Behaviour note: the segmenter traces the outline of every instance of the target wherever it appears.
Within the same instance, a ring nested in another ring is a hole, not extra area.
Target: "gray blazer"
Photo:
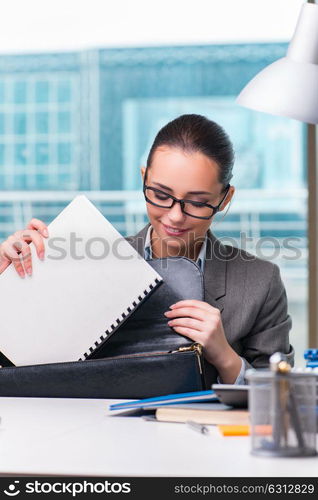
[[[208,230],[206,257],[204,272],[205,301],[220,310],[225,333],[229,343],[239,356],[243,358],[247,368],[263,368],[268,366],[270,355],[278,351],[286,354],[289,362],[293,365],[294,351],[289,342],[289,332],[291,328],[291,319],[287,312],[287,299],[285,289],[281,280],[279,268],[276,264],[258,258],[244,251],[228,245],[224,245]],[[144,246],[149,223],[137,235],[127,238],[130,243],[140,255],[144,257]]]

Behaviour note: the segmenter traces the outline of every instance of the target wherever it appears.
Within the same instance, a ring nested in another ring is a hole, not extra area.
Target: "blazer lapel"
[[[204,269],[204,277],[205,299],[210,305],[218,308],[222,312],[224,308],[224,300],[226,293],[226,282],[227,260],[226,262],[227,253],[226,248],[209,230],[207,234],[207,242],[206,257]]]
[[[127,240],[138,253],[143,257],[144,257],[144,249],[147,232],[150,225],[150,223],[148,223],[140,232],[133,236],[128,237],[126,238]]]

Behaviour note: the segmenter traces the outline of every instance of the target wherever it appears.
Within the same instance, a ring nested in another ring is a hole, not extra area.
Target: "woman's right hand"
[[[0,274],[12,263],[20,277],[24,278],[26,273],[31,276],[32,272],[32,258],[30,249],[28,243],[33,242],[35,246],[38,257],[42,260],[44,259],[45,245],[44,247],[43,237],[48,238],[48,229],[44,222],[38,219],[33,218],[29,223],[25,229],[17,231],[6,239],[0,246]]]

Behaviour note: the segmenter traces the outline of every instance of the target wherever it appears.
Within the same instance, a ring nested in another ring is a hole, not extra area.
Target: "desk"
[[[233,476],[306,477],[318,475],[318,457],[301,459],[263,458],[250,456],[250,437],[222,437],[215,428],[211,427],[211,435],[205,436],[194,431],[183,424],[148,422],[136,417],[110,416],[106,408],[111,401],[103,400],[14,398],[0,398],[0,413],[2,420],[0,428],[0,474],[115,476]]]

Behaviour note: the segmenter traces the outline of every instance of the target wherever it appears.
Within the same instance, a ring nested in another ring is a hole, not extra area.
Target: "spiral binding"
[[[114,322],[109,329],[105,330],[105,334],[100,336],[99,340],[95,341],[94,346],[89,347],[88,351],[84,353],[82,358],[79,358],[79,361],[82,361],[92,354],[106,339],[111,334],[112,334],[115,329],[117,329],[120,324],[124,322],[124,321],[148,295],[162,280],[155,278],[154,283],[151,283],[148,287],[148,289],[144,290],[141,295],[139,295],[137,300],[133,301],[131,305],[127,307],[126,311],[121,314],[121,318],[117,318]]]

